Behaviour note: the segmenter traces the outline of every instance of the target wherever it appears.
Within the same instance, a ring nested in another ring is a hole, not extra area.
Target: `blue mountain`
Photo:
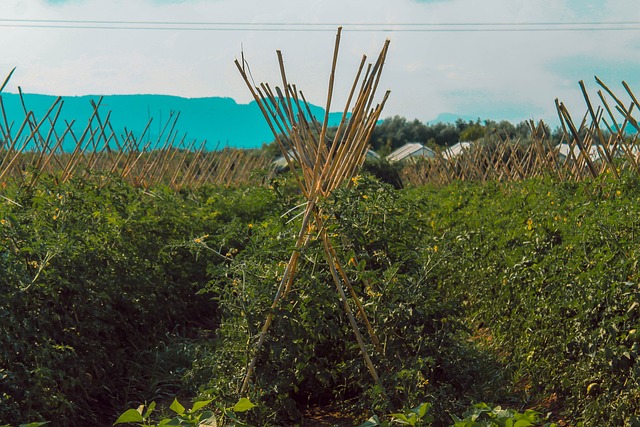
[[[64,131],[65,122],[74,123],[72,127],[74,133],[78,138],[86,127],[93,112],[92,102],[100,102],[99,115],[103,121],[110,112],[109,121],[118,138],[125,134],[125,129],[139,139],[150,119],[151,123],[143,140],[156,141],[162,133],[161,141],[165,141],[171,124],[163,131],[166,125],[177,117],[174,130],[176,137],[175,146],[184,138],[185,143],[196,141],[197,148],[206,140],[206,148],[210,150],[223,148],[227,146],[238,148],[257,148],[274,140],[273,136],[255,100],[248,104],[239,104],[231,98],[212,97],[206,98],[186,98],[163,95],[107,95],[102,97],[90,95],[74,97],[62,97],[62,104],[56,127],[57,132]],[[14,136],[25,119],[25,114],[19,94],[1,93],[0,97],[10,125]],[[43,118],[57,98],[51,95],[23,94],[26,111],[32,111],[37,122]],[[324,111],[321,107],[310,106],[313,115],[321,121],[324,116]],[[330,113],[330,125],[337,125],[342,115],[341,113]],[[75,144],[65,138],[65,149],[72,149]],[[49,129],[45,123],[41,131]]]

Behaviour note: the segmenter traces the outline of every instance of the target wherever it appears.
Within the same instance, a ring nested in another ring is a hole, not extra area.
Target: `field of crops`
[[[364,174],[319,203],[331,224],[327,231],[382,346],[366,345],[379,375],[379,383],[370,376],[335,288],[321,241],[314,238],[301,250],[296,278],[286,300],[276,309],[273,323],[258,358],[254,378],[245,396],[258,405],[244,416],[248,422],[294,424],[311,407],[332,407],[361,421],[429,402],[433,425],[450,425],[476,402],[521,411],[532,408],[561,425],[636,425],[639,412],[640,293],[638,271],[640,180],[632,173],[618,179],[605,175],[581,182],[559,182],[548,177],[507,183],[456,183],[440,188],[424,187],[396,190]],[[177,397],[183,402],[212,399],[221,406],[235,404],[254,346],[300,229],[302,196],[291,175],[274,178],[269,187],[201,187],[177,192],[165,187],[138,189],[122,179],[90,176],[62,183],[43,175],[34,186],[7,185],[2,189],[0,205],[1,334],[0,339],[0,415],[4,423],[46,420],[57,426],[111,425],[124,410],[155,401],[161,408]]]
[[[159,141],[114,131],[96,108],[81,137],[74,135],[69,124],[56,131],[58,101],[41,120],[26,112],[21,126],[0,122],[0,423],[9,425],[94,426],[131,423],[137,425],[302,425],[313,414],[337,414],[348,423],[371,427],[395,424],[432,426],[577,426],[640,425],[640,275],[640,182],[637,135],[626,134],[627,124],[640,129],[630,109],[602,85],[615,100],[623,122],[619,125],[600,91],[604,107],[594,111],[585,92],[589,112],[578,126],[561,103],[557,105],[570,155],[561,163],[545,137],[543,124],[533,126],[529,143],[488,140],[458,159],[413,162],[399,172],[405,188],[384,183],[391,166],[384,163],[364,165],[369,141],[388,95],[375,105],[374,97],[389,43],[372,66],[361,64],[339,126],[332,130],[312,116],[301,92],[287,81],[280,52],[282,87],[251,83],[243,62],[237,66],[272,130],[290,171],[276,175],[270,158],[232,150],[210,153],[182,141],[176,145],[172,123]],[[66,134],[73,138],[73,152],[61,149]],[[338,30],[332,73],[335,69],[340,34]],[[326,111],[331,111],[331,79]]]

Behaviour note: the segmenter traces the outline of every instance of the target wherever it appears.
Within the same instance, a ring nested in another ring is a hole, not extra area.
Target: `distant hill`
[[[441,113],[433,120],[429,121],[430,124],[438,123],[453,124],[458,120],[461,119],[466,122],[470,121],[475,122],[479,117],[474,117],[467,115],[463,115],[452,113]]]
[[[273,140],[273,136],[255,100],[248,104],[237,104],[234,99],[217,97],[203,98],[186,98],[163,95],[107,95],[103,97],[99,112],[103,120],[111,110],[110,123],[119,137],[126,129],[139,137],[150,119],[152,120],[147,140],[155,141],[172,114],[180,114],[175,128],[178,143],[186,133],[185,141],[190,142],[196,139],[198,147],[205,140],[209,150],[229,146],[239,148],[257,148]],[[86,127],[93,110],[91,101],[98,102],[100,96],[63,97],[63,104],[58,122],[61,126],[66,121],[75,121],[74,132],[78,136]],[[19,126],[23,123],[25,116],[19,95],[2,92],[1,96],[9,123],[13,122],[12,134],[16,133]],[[34,112],[36,119],[42,119],[57,97],[48,95],[25,94],[24,98],[27,109]],[[311,106],[312,113],[321,120],[325,112],[321,107]],[[330,125],[337,125],[341,117],[341,113],[330,113]],[[74,146],[71,142],[65,144],[65,149]]]

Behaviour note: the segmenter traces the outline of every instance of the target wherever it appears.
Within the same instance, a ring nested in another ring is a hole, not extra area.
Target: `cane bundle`
[[[252,85],[242,62],[234,62],[263,114],[288,165],[293,172],[306,201],[301,227],[296,243],[272,303],[273,310],[290,291],[294,279],[300,251],[311,239],[309,223],[314,221],[316,234],[322,242],[325,256],[334,282],[370,373],[376,382],[381,382],[370,358],[347,296],[348,292],[358,311],[376,348],[380,350],[380,344],[368,320],[365,312],[342,266],[328,234],[325,221],[318,205],[320,199],[328,196],[338,187],[344,184],[349,185],[364,162],[368,148],[368,141],[389,94],[388,90],[380,103],[372,107],[389,45],[388,39],[374,64],[367,65],[365,71],[366,55],[362,58],[335,135],[331,141],[327,136],[329,113],[331,105],[342,28],[338,28],[335,44],[324,117],[322,124],[312,114],[302,92],[288,82],[281,52],[277,51],[282,83],[282,88],[263,83],[257,86]],[[263,344],[274,317],[272,309],[264,322],[257,342],[254,356],[248,367],[240,393],[246,392],[257,361],[258,351]]]

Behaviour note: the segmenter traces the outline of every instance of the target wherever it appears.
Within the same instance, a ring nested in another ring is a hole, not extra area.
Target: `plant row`
[[[543,178],[507,183],[456,183],[445,187],[396,190],[365,174],[320,202],[319,210],[340,259],[380,341],[379,348],[369,339],[366,346],[381,379],[376,383],[368,371],[332,279],[320,239],[313,238],[302,248],[291,293],[274,309],[271,305],[300,229],[301,196],[286,175],[276,178],[269,187],[227,189],[204,187],[190,193],[159,188],[145,191],[118,180],[73,180],[61,185],[43,176],[33,188],[4,188],[0,205],[0,280],[2,291],[0,383],[2,421],[14,424],[26,420],[48,420],[54,425],[110,424],[126,409],[154,401],[168,405],[176,398],[218,402],[225,408],[246,397],[256,404],[246,421],[256,424],[298,423],[309,408],[329,406],[363,419],[429,403],[433,426],[449,425],[474,402],[488,402],[474,410],[484,417],[505,415],[492,406],[512,407],[511,415],[535,409],[559,424],[620,425],[637,423],[640,406],[637,357],[640,346],[638,264],[640,181],[632,175],[579,182],[560,182]],[[275,318],[260,352],[248,396],[237,395],[265,318],[272,311]]]

